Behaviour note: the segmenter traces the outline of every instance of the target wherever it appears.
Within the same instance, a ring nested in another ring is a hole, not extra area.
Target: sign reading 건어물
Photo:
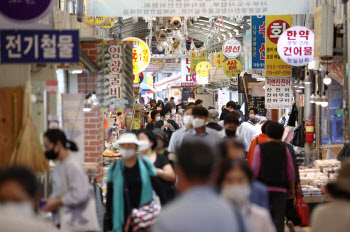
[[[277,77],[272,78],[266,77],[265,86],[265,108],[268,109],[287,109],[292,107],[292,96],[291,85],[292,83],[291,78],[287,77]]]
[[[74,30],[20,30],[16,31],[12,30],[1,30],[1,63],[75,63],[79,62],[79,30]]]

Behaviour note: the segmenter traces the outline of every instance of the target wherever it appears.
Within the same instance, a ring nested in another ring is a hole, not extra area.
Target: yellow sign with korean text
[[[132,37],[130,37],[123,40],[124,41],[132,41],[133,49],[133,73],[136,74],[141,72],[145,70],[149,63],[151,59],[150,52],[148,45],[142,40],[138,38]]]
[[[224,73],[229,77],[237,77],[242,71],[242,66],[240,62],[236,59],[228,59],[224,64]]]
[[[196,67],[196,73],[201,77],[205,77],[209,76],[209,71],[211,67],[210,63],[206,61],[201,61],[203,62],[198,63]]]
[[[105,29],[111,28],[115,23],[116,21],[116,17],[109,17],[104,23],[100,24],[100,28],[101,27]]]
[[[201,53],[200,56],[197,56],[193,53],[195,52],[192,52],[190,61],[191,63],[191,75],[196,69],[197,64],[203,61],[206,61],[206,52]]]
[[[222,69],[224,68],[225,58],[225,56],[223,52],[219,52],[221,53],[217,53],[214,58],[214,64],[217,68]]]
[[[274,16],[266,16],[266,55],[265,59],[266,77],[291,77],[292,73],[291,72],[291,66],[285,63],[280,57],[278,53],[277,46],[278,40],[282,33],[286,30],[292,26],[292,15],[276,15]]]

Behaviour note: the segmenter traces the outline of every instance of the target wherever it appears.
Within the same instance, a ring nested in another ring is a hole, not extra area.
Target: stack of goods
[[[321,195],[321,190],[319,188],[308,185],[302,185],[301,188],[302,188],[303,196],[306,197],[320,197]]]
[[[315,163],[315,167],[319,168],[321,172],[325,174],[330,180],[330,181],[334,181],[336,178],[338,174],[339,170],[341,166],[341,162],[336,159],[333,159],[329,160],[316,160]]]

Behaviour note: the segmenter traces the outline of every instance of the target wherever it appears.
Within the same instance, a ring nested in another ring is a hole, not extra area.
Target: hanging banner
[[[214,64],[217,68],[222,69],[223,69],[224,64],[226,59],[224,53],[222,52],[218,53],[217,53],[214,58]]]
[[[253,74],[260,74],[265,77],[265,26],[266,28],[265,16],[252,16],[251,19],[252,41],[252,64]]]
[[[185,56],[184,56],[182,57],[181,58],[181,87],[194,87],[195,85],[196,84],[192,81],[191,72],[191,66],[190,59]]]
[[[210,63],[206,61],[203,61],[198,64],[197,63],[196,69],[196,73],[201,77],[208,77],[209,73],[209,71],[211,68],[211,67]]]
[[[266,65],[266,77],[291,77],[291,66],[286,64],[279,56],[277,47],[278,40],[282,33],[292,26],[292,15],[280,15],[278,16],[266,16]]]
[[[104,23],[100,24],[100,28],[101,27],[105,29],[111,28],[115,23],[116,21],[116,17],[109,17]]]
[[[281,77],[275,78],[277,77],[270,78],[266,77],[265,86],[265,108],[268,109],[288,109],[292,107],[292,96],[291,85],[292,83],[291,78],[287,77]]]
[[[240,15],[244,16],[251,15],[271,15],[282,14],[280,15],[306,14],[311,13],[311,5],[312,1],[306,0],[262,0],[258,1],[254,0],[226,1],[227,0],[209,1],[204,1],[188,0],[184,1],[162,0],[86,0],[86,14],[89,16],[113,16],[117,15],[120,17],[140,17],[157,15],[158,17],[177,16],[199,16],[208,15],[212,16],[233,15],[237,16]]]
[[[130,38],[126,38],[122,41],[132,41],[133,49],[133,72],[134,74],[139,73],[145,70],[147,67],[151,59],[150,55],[150,51],[148,45],[142,40],[138,38],[132,37],[128,37]]]
[[[237,77],[242,71],[242,66],[240,62],[236,59],[230,59],[226,61],[224,65],[224,70],[225,74],[229,77]]]
[[[191,73],[193,73],[196,69],[197,64],[203,61],[206,61],[206,52],[203,52],[199,55],[201,56],[195,56],[194,52],[192,52],[191,57]]]
[[[239,56],[242,52],[242,46],[241,42],[234,38],[230,38],[224,42],[222,46],[222,50],[224,54],[227,58],[235,58]]]
[[[308,28],[299,26],[295,26],[290,28],[284,32],[280,37],[278,41],[278,47],[277,45],[279,55],[284,62],[292,66],[303,66],[307,64],[314,59],[314,33],[310,30]]]

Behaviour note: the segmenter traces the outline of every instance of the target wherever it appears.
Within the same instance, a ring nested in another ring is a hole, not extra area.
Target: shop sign
[[[191,64],[190,59],[185,56],[184,56],[182,57],[181,58],[181,87],[194,87],[195,85],[195,84],[192,79],[191,72]]]
[[[79,62],[79,30],[5,30],[1,30],[1,63],[75,63]]]
[[[45,85],[47,93],[52,94],[56,94],[58,91],[58,82],[56,81],[46,81]]]
[[[94,25],[95,26],[100,25],[104,23],[108,20],[108,17],[98,17],[100,16],[94,17],[90,16],[90,17],[85,16],[84,18],[84,22],[90,25]]]
[[[54,0],[2,0],[0,6],[0,14],[6,17],[11,20],[19,21],[23,22],[24,21],[28,21],[28,22],[40,19],[41,18],[51,11],[56,1]]]
[[[101,27],[105,29],[111,28],[115,23],[116,21],[116,17],[109,17],[104,23],[100,24],[100,28]]]
[[[121,45],[111,45],[108,50],[111,56],[108,66],[110,70],[109,80],[110,80],[109,94],[111,97],[115,97],[118,99],[122,98],[121,97],[122,91],[122,82],[123,78],[122,73],[122,58],[121,60],[122,53],[122,49]]]
[[[229,77],[237,77],[242,71],[242,66],[240,62],[236,59],[230,59],[226,61],[224,65],[224,70],[225,74]]]
[[[196,69],[197,64],[203,61],[206,61],[206,52],[203,52],[198,56],[195,55],[193,51],[191,54],[191,73],[193,73]]]
[[[292,23],[292,15],[281,15],[277,16],[266,16],[266,37],[267,35],[266,43],[266,62],[265,66],[266,70],[266,77],[291,77],[291,66],[286,64],[280,57],[278,53],[277,46],[278,40],[282,33],[288,29]]]
[[[266,77],[265,86],[265,108],[268,109],[287,109],[292,107],[292,97],[291,86],[292,82],[290,78],[286,77],[280,77],[276,78],[276,77],[272,78]]]
[[[299,94],[299,107],[304,107],[305,103],[305,95],[303,94]]]
[[[226,59],[224,53],[222,52],[218,53],[217,53],[214,58],[214,64],[217,68],[222,69],[223,69],[224,65]]]
[[[87,4],[87,15],[94,16],[99,16],[103,15],[108,16],[113,16],[117,15],[121,17],[144,17],[157,15],[158,17],[181,16],[191,16],[189,17],[208,15],[212,16],[233,15],[240,16],[255,15],[274,15],[279,14],[283,15],[294,14],[306,14],[311,13],[311,5],[312,1],[300,0],[262,0],[258,1],[254,0],[228,1],[224,0],[210,1],[204,1],[188,0],[184,1],[162,0],[130,0],[126,1],[114,0],[86,0]]]
[[[265,77],[265,44],[266,46],[265,39],[265,31],[266,25],[265,16],[252,16],[251,18],[252,42],[252,64],[253,74],[260,74]]]
[[[201,77],[208,77],[209,73],[209,71],[211,68],[211,67],[210,63],[206,61],[203,61],[198,64],[197,63],[196,69],[196,73]]]
[[[138,38],[132,37],[130,37],[123,40],[124,41],[132,41],[133,49],[133,72],[134,74],[139,73],[145,70],[147,67],[151,59],[150,54],[150,50],[147,44],[142,40]]]
[[[292,66],[302,66],[306,65],[313,60],[314,56],[314,33],[310,30],[308,28],[299,26],[295,26],[290,28],[283,33],[280,37],[278,41],[277,49],[280,56],[284,62]]]
[[[241,42],[234,38],[230,38],[223,43],[222,50],[224,54],[227,58],[235,58],[239,56],[242,52],[242,46]]]
[[[333,55],[333,51],[334,23],[334,10],[332,5],[328,5],[324,4],[316,8],[316,11],[314,15],[314,24],[315,46],[315,57],[332,57]]]

